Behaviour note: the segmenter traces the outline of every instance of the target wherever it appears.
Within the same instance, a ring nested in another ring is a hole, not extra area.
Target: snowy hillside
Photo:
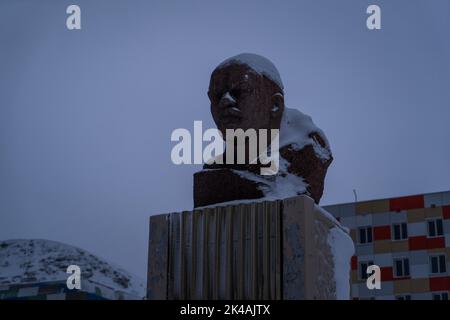
[[[122,291],[135,296],[142,297],[145,295],[145,285],[143,280],[131,275],[126,271],[107,262],[84,250],[68,245],[54,241],[37,239],[29,240],[19,240],[14,240],[0,241],[0,285],[5,284],[12,284],[66,280],[69,275],[66,272],[68,265],[78,265],[81,270],[81,279],[93,281],[108,287],[114,290]]]

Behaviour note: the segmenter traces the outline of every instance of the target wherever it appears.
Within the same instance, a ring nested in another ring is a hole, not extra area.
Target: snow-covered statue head
[[[329,143],[323,131],[314,124],[311,118],[298,110],[285,107],[284,98],[284,87],[279,73],[273,63],[260,55],[245,53],[227,59],[216,67],[211,76],[208,93],[211,104],[211,111],[214,121],[225,138],[227,129],[257,130],[264,129],[279,129],[279,172],[271,177],[259,174],[261,166],[260,162],[249,161],[244,164],[216,163],[206,163],[203,170],[194,174],[194,206],[198,207],[237,200],[261,199],[268,200],[283,199],[302,194],[310,195],[318,204],[322,196],[326,172],[333,159]]]
[[[256,130],[263,129],[279,129],[284,108],[283,85],[278,71],[274,65],[266,58],[255,54],[243,53],[230,58],[221,63],[213,72],[211,76],[208,93],[211,104],[211,111],[215,122],[219,130],[225,135],[225,129],[241,129],[246,130],[251,128]]]

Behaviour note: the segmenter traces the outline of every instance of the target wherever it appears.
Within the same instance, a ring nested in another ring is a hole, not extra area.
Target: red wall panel
[[[435,277],[429,278],[430,291],[446,291],[450,290],[450,277],[446,276],[448,277]]]
[[[353,270],[357,270],[357,256],[352,256],[351,261],[351,269]]]
[[[424,199],[423,195],[419,195],[415,196],[411,196],[396,198],[390,199],[390,210],[393,211],[408,210],[412,209],[423,208],[424,206]]]
[[[445,237],[436,237],[434,238],[427,238],[426,245],[427,249],[444,248],[445,248]]]
[[[427,237],[425,236],[415,236],[413,237],[409,237],[408,241],[409,243],[409,250],[423,250],[427,249]]]
[[[392,281],[393,279],[393,268],[391,267],[380,267],[381,275],[381,281]]]
[[[450,219],[450,205],[448,206],[443,206],[443,218],[446,219]]]
[[[387,240],[391,239],[391,228],[388,224],[388,226],[378,226],[373,228],[374,232],[374,239],[375,241],[380,240]]]

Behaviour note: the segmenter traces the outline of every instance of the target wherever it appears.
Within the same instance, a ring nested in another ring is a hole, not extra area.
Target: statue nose
[[[232,95],[228,92],[226,92],[222,97],[220,101],[220,106],[224,108],[227,108],[232,107],[236,105],[236,101]]]

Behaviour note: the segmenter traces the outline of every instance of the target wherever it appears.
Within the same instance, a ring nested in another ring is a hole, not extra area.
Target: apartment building
[[[351,236],[355,244],[355,253],[351,261],[351,295],[353,299],[426,300],[432,299],[441,300],[448,300],[450,288],[450,191],[434,193],[327,206],[323,207],[335,216],[342,224],[350,229]],[[379,265],[381,272],[381,288],[369,290],[366,284],[367,274],[367,267],[374,264]]]

